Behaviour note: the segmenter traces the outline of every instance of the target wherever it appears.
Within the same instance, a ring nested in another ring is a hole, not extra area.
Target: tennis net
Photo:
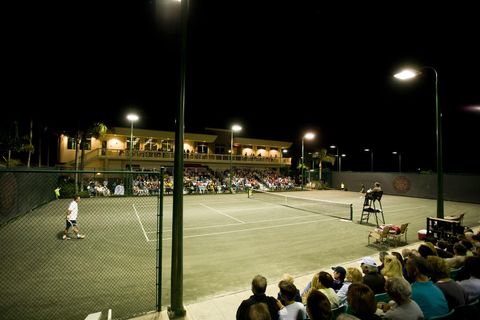
[[[347,220],[353,220],[353,205],[350,203],[345,203],[323,200],[304,198],[293,196],[289,196],[275,192],[271,192],[251,189],[248,194],[248,197],[256,200],[289,207],[300,210],[339,218]]]

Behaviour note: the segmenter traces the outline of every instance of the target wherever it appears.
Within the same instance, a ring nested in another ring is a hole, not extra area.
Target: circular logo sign
[[[409,191],[411,187],[411,183],[409,179],[407,177],[403,176],[397,176],[393,181],[393,186],[396,191],[400,193],[405,193]]]

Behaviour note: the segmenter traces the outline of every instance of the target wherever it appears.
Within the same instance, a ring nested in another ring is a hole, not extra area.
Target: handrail
[[[291,164],[291,158],[269,157],[253,156],[232,155],[232,161],[237,162],[248,162],[284,164]],[[138,160],[153,159],[174,160],[174,152],[139,150],[132,150],[132,158]],[[188,162],[192,160],[194,161],[198,160],[203,161],[207,160],[210,161],[230,161],[230,154],[216,154],[194,153],[184,153],[184,160]],[[96,149],[98,157],[119,157],[128,159],[130,155],[130,150]],[[93,151],[88,153],[93,155]]]

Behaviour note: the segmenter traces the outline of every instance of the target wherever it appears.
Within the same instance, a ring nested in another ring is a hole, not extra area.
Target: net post
[[[350,220],[353,221],[353,204],[350,204]]]

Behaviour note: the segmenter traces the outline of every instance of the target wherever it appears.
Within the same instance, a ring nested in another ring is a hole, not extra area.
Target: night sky
[[[202,132],[205,127],[228,128],[235,122],[243,126],[240,136],[294,142],[289,156],[299,158],[302,135],[308,131],[317,132],[317,138],[304,144],[307,153],[336,144],[347,156],[341,166],[346,170],[370,171],[370,156],[362,149],[373,148],[375,171],[393,171],[397,169],[397,158],[390,152],[401,151],[403,171],[435,170],[435,74],[427,68],[420,77],[402,83],[392,76],[405,66],[431,66],[438,71],[439,106],[443,109],[444,165],[446,172],[480,172],[478,154],[480,135],[480,59],[478,18],[473,6],[422,7],[404,2],[388,5],[359,5],[346,2],[326,6],[319,1],[208,1],[190,0],[188,25],[185,132]],[[100,4],[96,1],[52,4],[11,4],[12,8],[4,13],[6,22],[2,67],[5,119],[25,119],[29,117],[57,128],[67,128],[82,123],[104,122],[108,126],[130,126],[125,117],[129,111],[136,111],[141,118],[134,127],[149,129],[174,130],[175,114],[179,104],[180,72],[179,3],[164,1],[158,3],[156,15],[154,2],[128,1]]]

